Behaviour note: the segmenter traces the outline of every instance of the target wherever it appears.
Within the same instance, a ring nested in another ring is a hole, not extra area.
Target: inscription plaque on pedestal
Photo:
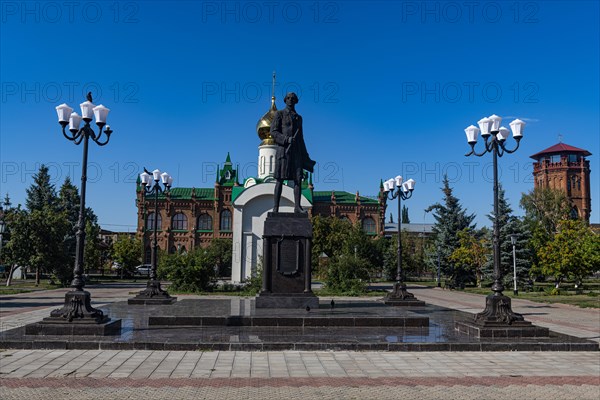
[[[303,244],[301,239],[284,239],[276,242],[276,253],[275,259],[277,271],[286,276],[293,276],[299,273],[302,268],[301,259],[302,244]]]
[[[311,260],[312,226],[306,214],[296,213],[269,213],[265,222],[263,238],[263,283],[261,292],[257,295],[255,304],[257,308],[318,308],[318,299],[311,290]]]

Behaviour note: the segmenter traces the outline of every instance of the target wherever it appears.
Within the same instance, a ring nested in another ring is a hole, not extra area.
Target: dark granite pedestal
[[[474,338],[483,339],[532,338],[549,338],[549,329],[544,327],[533,325],[529,322],[525,321],[520,321],[510,324],[499,322],[494,323],[492,322],[479,323],[475,322],[455,322],[455,328],[459,333],[467,335]]]
[[[255,308],[319,308],[319,298],[311,291],[311,261],[312,227],[307,214],[295,213],[269,213],[264,225],[263,244],[263,261],[263,283],[262,288],[256,299]]]
[[[502,338],[549,338],[549,329],[532,325],[531,322],[526,321],[522,315],[512,311],[511,302],[510,298],[499,293],[495,293],[486,297],[486,306],[483,312],[476,314],[472,321],[455,322],[455,329],[460,333],[468,335],[472,337],[479,338],[501,339]]]
[[[146,289],[145,289],[138,293],[135,297],[128,299],[128,304],[133,305],[166,305],[175,303],[178,299],[169,295],[166,291],[162,290],[161,286],[160,281],[152,279],[148,281]]]
[[[425,306],[425,302],[417,299],[414,295],[406,290],[405,284],[397,281],[394,285],[392,292],[388,293],[384,299],[384,303],[387,305],[396,306],[409,306],[418,307]]]
[[[91,306],[91,298],[89,292],[82,290],[73,290],[65,294],[65,303],[63,308],[52,311],[50,316],[37,323],[31,324],[25,326],[25,333],[28,335],[71,335],[96,336],[119,335],[121,328],[121,319],[112,320],[100,310],[96,309]]]

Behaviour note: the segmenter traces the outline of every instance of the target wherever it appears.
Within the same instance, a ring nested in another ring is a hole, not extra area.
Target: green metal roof
[[[232,204],[246,189],[246,188],[242,186],[236,186],[238,187],[233,187],[232,192]],[[309,188],[307,187],[306,187],[302,189],[302,194],[309,202],[309,203],[313,204],[313,197],[311,192]],[[257,185],[263,183],[263,180],[259,178],[253,178],[256,182]],[[287,185],[287,181],[283,181],[285,182],[283,183]]]
[[[191,188],[178,187],[170,189],[170,198],[173,200],[192,200],[192,193],[195,189],[195,198],[198,200],[215,200],[214,195],[214,188]],[[161,193],[158,197],[162,200],[166,198],[165,194]]]
[[[356,204],[356,196],[355,194],[343,191],[334,191],[336,203],[341,204]],[[331,191],[313,191],[313,203],[324,202],[329,203],[331,200]],[[359,196],[361,204],[379,204],[378,200],[362,196]]]

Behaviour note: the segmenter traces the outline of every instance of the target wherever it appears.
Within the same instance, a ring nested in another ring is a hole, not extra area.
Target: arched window
[[[269,164],[269,171],[270,173],[273,172],[274,164],[274,156],[271,155],[270,157]]]
[[[351,223],[350,219],[345,215],[341,215],[339,219],[341,219],[339,220],[345,223],[351,224]]]
[[[147,215],[146,224],[146,230],[153,230],[154,228],[154,219],[155,213],[151,213]],[[161,230],[162,228],[162,219],[160,213],[158,214],[157,223],[157,230]]]
[[[579,214],[577,208],[575,206],[571,209],[570,214],[571,219],[575,220],[579,218]]]
[[[187,230],[187,217],[182,213],[178,213],[173,216],[172,221],[172,229],[175,230]]]
[[[197,229],[200,230],[211,230],[213,229],[212,222],[212,217],[206,213],[202,214],[198,217]]]
[[[170,251],[170,252],[168,253],[173,254],[177,253],[177,248],[175,246],[171,246]]]
[[[220,225],[220,230],[223,231],[231,231],[232,227],[232,216],[231,211],[227,210],[223,210],[221,214]]]
[[[367,233],[375,233],[376,231],[376,226],[375,222],[372,218],[368,217],[366,218],[364,218],[362,222],[362,226],[363,230]]]
[[[262,175],[265,171],[265,166],[266,160],[264,156],[261,156],[260,167],[260,172]]]

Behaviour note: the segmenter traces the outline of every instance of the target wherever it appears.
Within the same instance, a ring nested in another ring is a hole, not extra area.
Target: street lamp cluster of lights
[[[518,149],[526,123],[520,119],[516,119],[509,124],[512,130],[513,138],[516,142],[516,146],[511,149],[507,148],[506,143],[510,133],[508,129],[501,125],[502,118],[496,115],[480,119],[478,123],[479,128],[471,125],[465,129],[467,140],[472,149],[466,156],[474,155],[479,157],[491,152],[493,156],[493,251],[494,281],[491,289],[493,293],[487,297],[485,310],[475,316],[475,321],[482,324],[491,323],[506,323],[510,324],[516,321],[524,321],[523,316],[512,311],[510,298],[502,294],[504,287],[502,283],[501,255],[500,254],[499,207],[498,158],[507,153],[513,153]],[[480,153],[474,149],[480,133],[484,140],[484,148]]]
[[[393,290],[386,296],[385,300],[388,304],[409,305],[413,302],[421,304],[414,295],[406,290],[406,286],[404,282],[404,274],[402,268],[402,249],[401,232],[402,224],[401,201],[409,199],[412,195],[414,190],[415,182],[412,178],[404,182],[402,176],[397,176],[388,180],[383,183],[383,189],[386,196],[390,200],[398,199],[398,223],[397,246],[397,260],[396,281]]]
[[[51,312],[51,319],[71,321],[76,320],[82,322],[101,323],[108,322],[109,318],[100,310],[94,309],[91,305],[89,292],[83,290],[85,283],[83,276],[83,262],[85,239],[85,210],[88,152],[88,145],[90,139],[101,147],[109,142],[112,131],[107,123],[107,116],[110,110],[102,105],[94,106],[91,93],[88,93],[86,101],[80,104],[81,116],[66,104],[62,104],[56,107],[58,121],[61,126],[64,137],[78,145],[83,143],[83,156],[81,178],[80,201],[76,237],[76,251],[75,264],[73,272],[74,276],[71,286],[74,290],[65,293],[65,303],[62,309],[58,309]],[[91,122],[95,119],[98,129],[97,134],[92,127]],[[84,126],[80,127],[83,119]],[[67,126],[70,133],[67,135]],[[106,138],[102,139],[104,133]]]
[[[173,178],[166,172],[161,172],[158,168],[151,172],[145,170],[140,176],[141,184],[145,196],[154,196],[153,233],[153,237],[151,253],[151,268],[150,275],[146,288],[140,292],[133,298],[128,300],[128,304],[170,304],[176,301],[176,297],[171,297],[167,292],[161,289],[160,281],[157,278],[158,244],[158,239],[157,235],[158,229],[158,198],[160,193],[168,193],[173,183]],[[161,187],[161,182],[164,187]]]

